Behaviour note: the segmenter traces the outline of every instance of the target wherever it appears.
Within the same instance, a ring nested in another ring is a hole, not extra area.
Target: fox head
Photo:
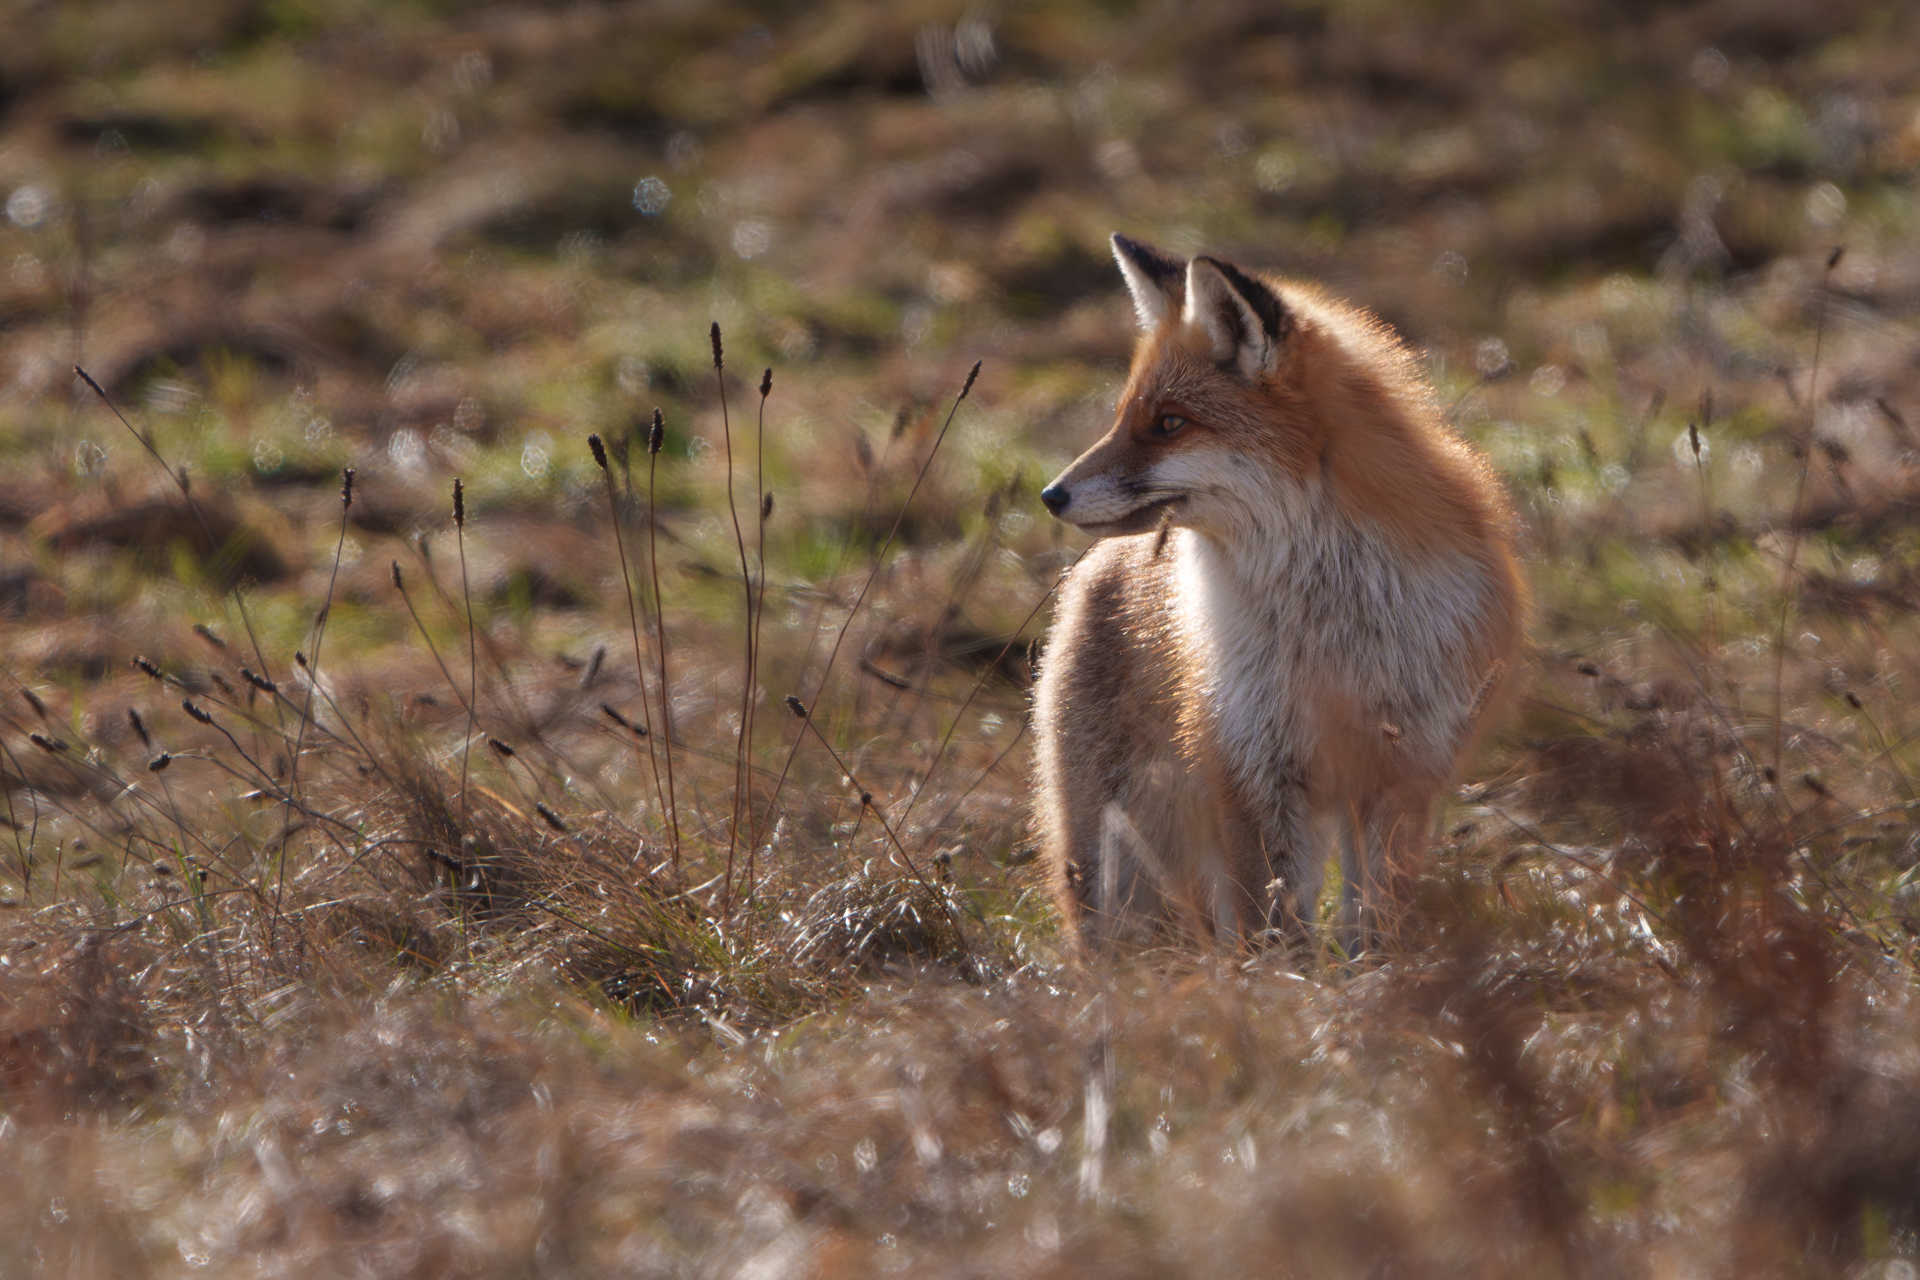
[[[1335,331],[1341,314],[1316,293],[1298,286],[1276,287],[1220,259],[1202,256],[1183,262],[1117,233],[1111,241],[1143,331],[1111,431],[1042,490],[1041,498],[1052,514],[1097,536],[1143,532],[1164,522],[1225,535],[1237,526],[1263,525],[1280,513],[1321,468],[1330,422],[1329,401],[1350,398],[1339,386],[1353,368]]]

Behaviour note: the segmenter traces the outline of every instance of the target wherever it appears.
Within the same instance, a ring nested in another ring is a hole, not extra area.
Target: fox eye
[[[1150,434],[1160,437],[1169,437],[1177,433],[1188,424],[1188,419],[1180,415],[1174,414],[1166,414],[1159,418],[1157,422],[1149,429]]]

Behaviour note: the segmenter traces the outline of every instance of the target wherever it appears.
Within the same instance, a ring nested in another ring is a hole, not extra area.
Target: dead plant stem
[[[1831,275],[1844,253],[1844,245],[1830,252],[1822,277],[1816,321],[1814,350],[1806,402],[1806,431],[1797,445],[1799,462],[1789,519],[1787,548],[1781,569],[1779,614],[1776,627],[1772,684],[1772,720],[1774,733],[1772,765],[1776,787],[1783,765],[1784,739],[1783,685],[1786,635],[1792,610],[1793,584],[1802,537],[1803,503],[1812,460],[1817,412],[1817,385],[1821,362],[1827,306],[1827,294]]]
[[[863,813],[871,809],[910,874],[942,907],[963,953],[971,960],[972,951],[958,918],[944,894],[935,889],[905,847],[893,826],[869,789],[862,785],[850,766],[817,727],[794,698],[788,704],[803,721],[801,738],[809,729],[858,794]]]
[[[464,541],[464,486],[461,478],[456,478],[453,487],[453,512],[456,529],[456,540],[461,569],[462,601],[469,642],[470,674],[469,693],[466,702],[468,725],[463,744],[460,792],[463,829],[470,820],[468,786],[471,748],[476,726],[477,676],[477,646]]]
[[[902,526],[905,516],[927,475],[954,420],[959,406],[967,397],[979,374],[982,362],[976,361],[970,370],[925,459],[862,586],[839,629],[811,699],[804,704],[809,723],[831,676],[833,668],[851,625],[868,595]],[[794,737],[768,802],[764,827],[772,828],[779,799],[805,731]]]
[[[945,756],[947,749],[965,714],[991,674],[996,670],[1022,634],[1063,583],[1071,567],[1056,576],[1054,582],[1035,604],[992,662],[983,666],[967,695],[954,715],[941,742],[921,779],[921,784],[909,798],[907,808],[901,819],[903,826],[920,796],[926,792],[935,772]]]
[[[767,500],[764,470],[765,410],[772,383],[772,371],[769,366],[762,375],[756,430],[756,496],[754,510],[757,527],[757,583],[750,606],[751,619],[748,661],[748,690],[743,700],[745,763],[741,780],[750,830],[745,882],[752,885],[762,829],[750,793],[755,723],[759,704],[761,633],[763,623],[766,579],[766,526],[771,513]]]
[[[745,600],[744,639],[744,666],[734,761],[734,784],[724,869],[725,879],[722,897],[722,917],[730,916],[735,862],[743,804],[746,800],[747,780],[748,713],[753,696],[754,672],[754,588],[738,514],[734,488],[734,458],[731,443],[730,420],[725,390],[721,329],[715,320],[710,329],[713,360],[722,414],[723,438],[726,473],[725,488],[728,510],[735,535]]]
[[[653,593],[659,669],[659,694],[661,717],[658,730],[665,767],[667,817],[670,829],[673,868],[678,871],[681,860],[681,841],[674,776],[672,706],[669,681],[667,633],[665,627],[664,599],[661,590],[657,552],[657,511],[656,494],[657,460],[664,441],[663,415],[657,406],[653,413],[648,439],[648,502],[649,566]]]
[[[643,649],[632,582],[632,575],[624,545],[621,514],[610,470],[605,465],[603,450],[597,435],[589,439],[602,470],[627,604],[644,725],[647,729],[646,739],[647,753],[655,784],[656,798],[662,809],[666,809],[666,797],[661,778],[646,687]]]
[[[290,755],[288,781],[275,889],[269,925],[268,950],[273,950],[277,926],[281,917],[289,837],[292,823],[293,802],[298,790],[298,770],[306,726],[311,719],[314,696],[320,680],[321,652],[333,594],[337,581],[351,505],[354,470],[346,467],[342,474],[342,504],[339,529],[327,589],[314,626],[312,654],[307,663],[307,694],[296,729],[293,749]]]

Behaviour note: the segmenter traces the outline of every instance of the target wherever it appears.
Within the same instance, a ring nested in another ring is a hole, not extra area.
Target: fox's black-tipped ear
[[[1141,328],[1151,333],[1169,317],[1177,313],[1183,298],[1187,264],[1143,243],[1115,233],[1111,238],[1114,255],[1128,286]]]
[[[1188,264],[1183,321],[1201,326],[1212,340],[1214,359],[1224,367],[1236,367],[1247,379],[1255,379],[1274,369],[1280,347],[1293,328],[1292,318],[1277,295],[1265,284],[1224,261],[1202,256]]]

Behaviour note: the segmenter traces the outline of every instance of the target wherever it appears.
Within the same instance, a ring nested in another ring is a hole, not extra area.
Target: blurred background
[[[865,1274],[1266,1275],[1285,1257],[1299,1275],[1874,1275],[1912,1280],[1920,1233],[1914,970],[1920,955],[1920,627],[1920,7],[1897,0],[1483,0],[453,4],[442,0],[0,0],[0,1139],[0,1240],[73,1274]],[[1027,694],[1050,589],[1084,543],[1041,512],[1036,491],[1106,427],[1135,338],[1109,234],[1319,282],[1391,322],[1424,365],[1446,418],[1493,458],[1515,499],[1538,605],[1517,708],[1445,806],[1420,902],[1386,955],[1165,952],[1111,974],[1069,962],[1027,824]]]
[[[743,405],[762,365],[776,368],[770,459],[798,574],[819,574],[875,507],[869,486],[850,484],[984,359],[977,419],[952,454],[989,488],[1011,485],[1003,534],[1031,552],[1047,544],[1030,492],[1100,430],[1133,338],[1105,241],[1111,231],[1319,281],[1385,317],[1420,351],[1449,401],[1486,382],[1455,415],[1508,469],[1578,502],[1582,467],[1603,502],[1609,418],[1641,419],[1654,396],[1691,414],[1709,384],[1748,439],[1776,424],[1820,298],[1875,337],[1847,344],[1849,401],[1909,415],[1920,126],[1920,20],[1902,3],[1721,0],[1684,4],[1533,0],[1475,3],[517,4],[110,1],[11,5],[0,61],[0,450],[12,481],[0,495],[0,607],[25,621],[58,622],[83,588],[34,549],[152,541],[155,528],[99,508],[101,485],[147,477],[139,448],[71,375],[77,361],[206,483],[232,495],[257,547],[243,570],[267,587],[316,568],[302,537],[347,461],[361,469],[371,534],[403,534],[444,517],[446,477],[464,473],[482,503],[556,520],[594,490],[580,436],[595,429],[617,443],[657,404],[671,429],[663,505],[704,506],[718,424],[705,329],[720,322]],[[557,553],[488,569],[551,603],[592,595]],[[931,531],[962,533],[979,522],[933,502]],[[696,543],[699,521],[668,523]]]

